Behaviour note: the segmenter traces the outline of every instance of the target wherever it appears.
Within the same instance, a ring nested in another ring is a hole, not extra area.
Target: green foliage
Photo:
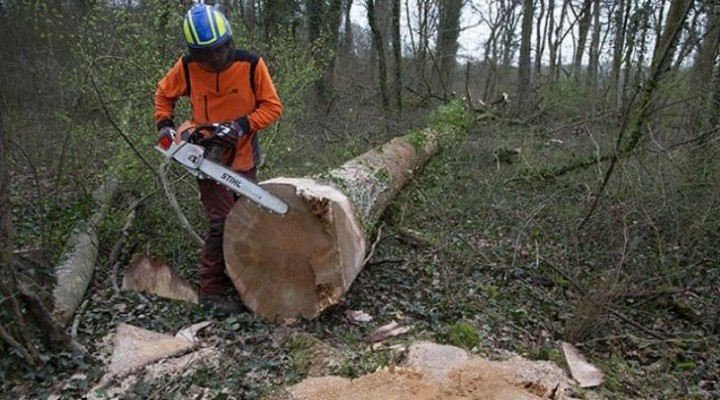
[[[448,342],[453,345],[459,347],[469,350],[476,347],[480,344],[480,337],[476,330],[470,325],[464,322],[459,321],[448,327],[447,332]]]
[[[290,353],[295,371],[299,376],[304,376],[307,372],[311,363],[312,353],[311,355],[312,344],[307,337],[301,335],[292,339],[289,344]]]
[[[287,33],[273,39],[270,50],[272,54],[268,61],[269,65],[277,91],[283,105],[283,115],[280,121],[262,132],[261,141],[270,163],[265,166],[272,169],[276,160],[284,160],[297,152],[298,125],[307,110],[307,97],[313,83],[321,77],[320,60],[315,58]]]
[[[470,126],[474,123],[474,116],[466,109],[464,102],[460,99],[455,99],[447,104],[441,106],[429,117],[428,126],[436,131],[446,133],[452,137],[465,133]]]
[[[574,79],[563,79],[550,82],[540,87],[539,96],[541,99],[540,108],[547,110],[552,110],[552,117],[559,119],[566,119],[574,117],[579,113],[578,106],[580,104],[592,103],[594,99],[588,97],[587,92],[583,90],[581,81]]]

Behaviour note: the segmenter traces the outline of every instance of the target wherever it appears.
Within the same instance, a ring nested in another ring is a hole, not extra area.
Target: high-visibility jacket
[[[235,49],[232,63],[221,72],[212,72],[204,69],[196,62],[186,56],[180,58],[159,83],[155,95],[155,112],[154,116],[158,129],[164,126],[174,126],[173,113],[176,101],[182,96],[189,96],[192,112],[192,124],[220,123],[233,121],[245,116],[250,130],[237,141],[233,159],[230,164],[232,170],[245,171],[254,168],[259,161],[259,145],[256,132],[276,121],[282,113],[282,107],[266,65],[262,58],[243,50]]]

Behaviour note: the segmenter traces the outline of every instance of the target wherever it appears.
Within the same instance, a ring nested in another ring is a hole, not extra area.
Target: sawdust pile
[[[457,400],[461,399],[498,400],[571,399],[573,383],[559,367],[553,363],[530,361],[520,358],[503,361],[493,361],[469,357],[462,349],[426,342],[412,344],[409,350],[407,360],[402,367],[387,368],[354,380],[333,376],[309,378],[287,389],[292,399],[299,400],[332,400],[336,399],[355,400],[373,400],[377,399],[396,400]]]

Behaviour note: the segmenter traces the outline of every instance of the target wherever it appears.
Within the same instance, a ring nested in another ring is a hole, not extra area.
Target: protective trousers
[[[200,287],[200,296],[224,296],[233,286],[225,271],[225,266],[223,250],[223,236],[225,220],[238,197],[235,193],[216,182],[209,179],[200,179],[199,185],[201,200],[205,208],[209,222],[209,226],[205,238],[205,243],[201,251],[201,257],[199,269]],[[256,180],[256,168],[248,171],[238,171],[244,176],[254,181]]]

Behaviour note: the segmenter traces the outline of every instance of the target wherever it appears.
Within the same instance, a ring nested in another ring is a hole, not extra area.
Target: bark
[[[109,208],[117,187],[117,183],[114,179],[110,179],[94,193],[94,198],[98,209],[84,225],[77,227],[70,238],[71,248],[65,256],[63,261],[55,268],[56,286],[53,291],[54,307],[63,322],[67,323],[71,318],[75,310],[80,304],[94,272],[98,251],[98,244],[97,228]]]
[[[321,176],[313,178],[280,178],[265,182],[263,186],[290,204],[290,211],[284,216],[267,212],[246,201],[237,201],[226,221],[224,251],[227,271],[246,305],[256,314],[269,320],[278,322],[297,317],[314,318],[324,309],[337,303],[361,270],[365,261],[368,237],[385,209],[399,191],[419,168],[437,151],[436,132],[429,130],[394,139],[379,148],[370,151]]]
[[[517,106],[516,113],[521,114],[528,110],[530,102],[530,83],[531,61],[530,57],[533,16],[533,0],[524,0],[522,23],[520,54],[518,69]]]

